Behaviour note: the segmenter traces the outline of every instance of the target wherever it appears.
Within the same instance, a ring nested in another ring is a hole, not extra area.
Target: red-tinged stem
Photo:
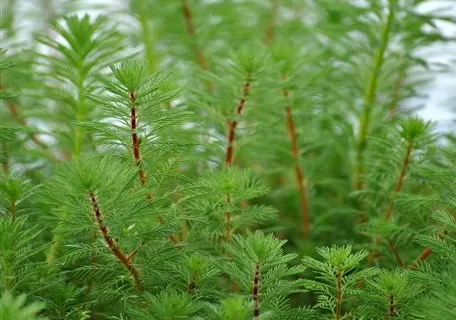
[[[232,165],[233,158],[234,144],[237,124],[237,120],[230,120],[228,128],[228,136],[227,134],[228,145],[226,149],[225,163],[228,168]],[[235,112],[237,116],[241,115],[245,105],[249,91],[251,87],[251,75],[250,71],[247,75],[247,79],[243,86],[241,99],[240,100],[236,107]]]
[[[144,289],[142,280],[140,278],[139,273],[135,266],[132,263],[132,256],[125,255],[116,242],[109,234],[108,229],[104,223],[99,205],[95,195],[92,191],[89,191],[89,196],[93,209],[94,216],[99,229],[103,237],[106,244],[113,254],[122,264],[128,271],[132,277],[134,281],[136,287],[140,292]]]
[[[203,70],[208,70],[208,65],[207,60],[203,52],[199,47],[196,40],[196,30],[194,26],[192,16],[189,5],[186,0],[181,0],[181,5],[188,36],[193,40],[193,47],[198,63]],[[207,85],[208,88],[211,92],[213,90],[214,86],[212,83],[208,82]]]
[[[430,248],[425,248],[420,254],[416,260],[416,262],[409,267],[410,269],[415,270],[418,268],[418,264],[424,261],[431,255],[432,251],[432,249]]]
[[[310,226],[310,218],[308,200],[305,180],[302,169],[299,162],[298,141],[298,137],[296,131],[291,107],[288,96],[289,96],[288,90],[284,89],[283,94],[287,101],[286,112],[287,117],[288,131],[291,143],[291,153],[294,161],[296,182],[297,182],[300,202],[300,206],[302,219],[302,229],[304,237],[307,238],[309,234]]]
[[[137,119],[135,103],[136,103],[136,92],[130,92],[129,97],[131,105],[131,113],[130,118],[131,122],[132,138],[133,154],[135,162],[139,169],[139,179],[143,187],[146,183],[146,179],[145,174],[142,168],[141,161],[139,142],[137,131]]]
[[[260,265],[258,261],[255,266],[254,276],[253,280],[252,289],[253,311],[253,319],[259,319],[260,313],[260,296],[259,292],[260,288]]]
[[[226,167],[232,167],[234,147],[237,123],[237,120],[230,120],[228,127],[228,131],[227,140],[228,144],[226,150],[225,159],[225,163]],[[247,75],[247,79],[243,86],[241,98],[235,109],[236,116],[240,116],[244,108],[251,85],[251,74],[250,71]],[[231,228],[231,212],[225,212],[225,238],[228,242],[231,238],[232,231]],[[229,195],[227,195],[227,203],[229,204],[231,203],[231,199]]]
[[[428,247],[426,248],[424,248],[418,257],[413,264],[409,266],[409,269],[415,270],[418,268],[418,264],[423,262],[431,255],[432,251],[432,249]],[[437,238],[441,238],[449,232],[445,229],[444,230],[437,234]]]
[[[405,178],[406,171],[409,165],[410,157],[413,145],[413,141],[411,139],[408,143],[406,154],[404,157],[401,168],[400,174],[394,191],[398,194],[402,189]],[[393,206],[392,200],[390,200],[385,216],[388,221],[392,218]]]
[[[342,297],[342,273],[339,271],[337,274],[337,283],[336,302],[336,320],[340,320],[341,319],[341,315]]]

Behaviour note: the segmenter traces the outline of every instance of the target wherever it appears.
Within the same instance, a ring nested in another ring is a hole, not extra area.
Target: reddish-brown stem
[[[196,30],[194,26],[192,16],[189,5],[186,0],[181,0],[181,5],[184,19],[186,26],[188,36],[193,40],[193,49],[199,65],[203,70],[208,70],[208,65],[207,60],[203,52],[199,47],[196,40]],[[214,85],[208,81],[207,86],[210,91],[214,90]]]
[[[256,262],[253,280],[252,289],[253,310],[253,319],[259,319],[260,313],[260,298],[259,294],[260,280],[260,266],[259,262]]]
[[[294,162],[296,182],[297,182],[299,195],[302,220],[302,229],[304,237],[307,238],[309,234],[310,224],[310,218],[309,209],[306,186],[304,177],[303,172],[301,166],[299,162],[298,141],[298,137],[296,131],[292,111],[291,105],[288,98],[289,94],[287,88],[282,91],[287,103],[286,110],[287,121],[288,127],[288,131],[291,143],[291,152]]]
[[[337,283],[336,302],[336,320],[340,320],[341,319],[341,315],[342,297],[342,274],[339,270],[337,273]]]
[[[277,0],[272,0],[271,8],[271,12],[270,19],[267,26],[265,30],[265,42],[266,46],[271,44],[274,37],[275,22],[277,14],[278,6]]]
[[[409,140],[408,143],[406,153],[403,159],[399,176],[396,184],[394,190],[395,194],[401,192],[405,179],[406,172],[408,168],[411,154],[413,146],[413,140]],[[393,212],[393,202],[391,198],[390,198],[385,215],[386,220],[391,220]],[[392,251],[396,259],[400,265],[403,264],[402,259],[400,259],[399,253],[397,249],[388,241],[388,245],[391,249],[395,248]],[[375,249],[368,257],[368,262],[371,263],[377,258],[378,258],[379,254]],[[380,238],[376,237],[375,241],[376,245],[380,244]]]
[[[184,18],[187,30],[189,37],[194,38],[196,37],[196,31],[193,22],[192,16],[189,5],[188,4],[186,0],[182,0],[181,3]],[[207,69],[207,62],[204,55],[201,50],[197,47],[196,42],[194,45],[195,54],[197,55],[198,62],[200,66],[204,69]]]
[[[423,249],[413,264],[409,266],[409,269],[415,270],[418,268],[418,264],[423,262],[431,255],[432,251],[432,249],[428,247]],[[442,230],[442,231],[437,234],[437,238],[441,238],[449,232],[445,229]]]
[[[411,153],[413,145],[413,141],[411,139],[408,143],[407,150],[403,160],[399,177],[394,191],[398,193],[401,191],[405,178],[406,171],[408,167]],[[386,219],[389,220],[392,218],[393,207],[393,203],[391,199],[390,201],[387,210],[385,214]]]
[[[132,140],[133,154],[135,162],[139,169],[139,179],[142,185],[146,184],[145,174],[142,168],[141,161],[139,142],[137,131],[137,119],[135,103],[136,103],[136,92],[130,92],[129,97],[131,105],[131,112],[130,116],[131,124],[132,136]]]
[[[124,254],[116,242],[109,234],[108,229],[104,223],[99,205],[94,192],[89,191],[89,197],[93,209],[93,213],[100,232],[103,237],[106,244],[113,254],[122,264],[128,271],[132,277],[134,281],[136,288],[141,291],[144,289],[142,280],[140,278],[139,273],[135,266],[133,265],[131,260],[131,256]]]
[[[225,165],[229,168],[232,164],[233,158],[234,144],[237,124],[237,120],[230,120],[228,127],[228,132],[227,139],[228,145],[226,149]],[[236,107],[235,112],[237,116],[241,115],[244,108],[251,85],[251,74],[250,71],[247,75],[247,79],[243,86],[241,99],[240,100]]]

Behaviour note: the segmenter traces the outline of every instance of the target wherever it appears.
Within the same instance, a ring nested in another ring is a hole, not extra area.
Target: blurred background
[[[456,67],[456,42],[450,42],[430,45],[414,53],[434,65],[445,64],[446,71],[432,74],[431,80],[420,97],[407,100],[411,106],[423,106],[417,113],[425,119],[437,121],[438,127],[444,130],[456,131],[454,113],[450,112],[456,108]],[[3,0],[1,9],[2,23],[8,23],[8,10],[14,11],[14,28],[17,32],[14,38],[26,43],[32,39],[32,32],[48,29],[48,24],[56,14],[67,13],[82,15],[86,13],[95,16],[108,10],[114,12],[125,10],[136,1],[126,0],[94,0],[90,1],[44,0]],[[416,9],[421,13],[429,13],[436,12],[456,19],[456,0],[434,0],[430,1],[423,1]],[[434,22],[445,37],[456,38],[456,26],[449,22],[439,20]],[[154,12],[154,5],[160,5],[160,1],[150,0],[150,9]],[[2,32],[1,47],[9,47]],[[125,21],[130,17],[122,16],[123,21],[126,25],[135,23],[133,21]],[[204,0],[203,2],[211,3],[230,0]],[[232,1],[239,6],[243,5],[244,0]],[[166,0],[172,2],[180,3],[180,0]],[[313,1],[299,0],[303,3]],[[362,4],[363,0],[355,1]],[[267,0],[258,0],[262,2]]]

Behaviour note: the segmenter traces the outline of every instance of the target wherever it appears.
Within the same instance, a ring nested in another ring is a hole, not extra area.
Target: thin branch
[[[99,207],[98,202],[95,195],[92,191],[89,191],[89,198],[91,202],[93,209],[94,216],[99,229],[103,237],[106,244],[113,254],[122,264],[128,271],[132,277],[134,281],[136,288],[140,291],[144,291],[143,283],[136,268],[132,263],[131,258],[131,254],[130,256],[122,252],[122,251],[116,242],[109,234],[108,228],[106,226],[103,221],[101,211]]]

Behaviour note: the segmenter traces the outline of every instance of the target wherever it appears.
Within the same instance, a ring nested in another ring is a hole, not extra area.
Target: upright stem
[[[356,189],[360,190],[364,188],[364,177],[365,171],[364,156],[364,152],[367,146],[367,137],[371,120],[372,106],[376,96],[376,92],[381,69],[384,62],[384,55],[388,45],[391,28],[394,17],[394,11],[392,3],[393,0],[390,0],[389,11],[386,23],[383,28],[382,35],[379,48],[374,59],[372,71],[365,92],[363,105],[364,107],[362,116],[360,122],[360,128],[356,153],[356,166],[357,164],[356,173]]]
[[[151,31],[149,27],[148,22],[144,13],[140,11],[139,16],[139,21],[141,28],[142,42],[143,40],[145,58],[146,62],[149,72],[153,71],[155,67],[155,63],[156,57],[154,53],[153,46],[152,42],[150,38]]]
[[[298,146],[298,138],[295,127],[294,120],[292,114],[292,110],[291,105],[289,101],[289,94],[287,89],[283,89],[283,94],[286,100],[286,112],[288,128],[288,131],[291,143],[291,152],[294,163],[295,171],[295,176],[298,188],[299,197],[300,201],[300,208],[302,219],[302,229],[304,237],[307,238],[309,235],[310,223],[310,217],[306,185],[302,169],[300,163],[299,159]]]
[[[135,252],[129,255],[124,254],[118,245],[115,241],[109,234],[108,229],[104,223],[98,203],[95,195],[93,191],[89,191],[89,198],[91,202],[93,209],[94,216],[99,229],[102,235],[107,246],[113,254],[129,272],[133,279],[136,287],[139,291],[143,291],[143,283],[136,268],[132,263],[132,259]]]
[[[265,42],[266,46],[271,44],[274,37],[274,32],[276,19],[278,8],[278,1],[276,0],[271,0],[271,10],[270,19],[267,26],[265,30]]]
[[[84,102],[84,77],[81,72],[79,75],[78,92],[78,100],[76,104],[77,105],[76,116],[76,121],[84,121],[86,116],[86,112]],[[85,134],[81,127],[77,123],[75,126],[73,151],[72,154],[73,159],[79,159],[82,149]]]
[[[238,124],[237,120],[231,120],[229,123],[227,139],[228,141],[228,145],[226,149],[225,164],[229,168],[232,164],[233,158],[234,144],[237,124]],[[241,99],[240,100],[236,107],[235,112],[237,116],[241,115],[245,105],[249,91],[251,87],[251,75],[250,71],[247,75],[246,80],[243,86]]]
[[[196,57],[198,65],[204,70],[208,70],[208,65],[207,60],[203,52],[199,47],[196,36],[196,30],[194,26],[191,11],[189,6],[186,0],[181,0],[181,5],[184,19],[186,26],[188,36],[192,39],[194,53]],[[208,91],[213,91],[214,87],[213,83],[207,82]]]
[[[237,120],[229,120],[227,140],[228,143],[225,154],[225,167],[231,167],[233,160],[234,146],[237,124]],[[251,75],[250,71],[247,75],[246,80],[243,86],[241,98],[237,105],[235,110],[236,116],[240,116],[244,108],[251,85]],[[225,238],[228,242],[231,238],[232,231],[231,228],[231,212],[226,212],[224,216],[225,216]],[[231,198],[228,194],[226,199],[228,204],[232,203],[231,202]]]
[[[253,281],[252,288],[253,311],[253,318],[254,320],[259,319],[260,313],[260,299],[259,295],[260,285],[260,266],[259,262],[256,262]]]
[[[341,319],[341,315],[342,297],[342,273],[343,272],[339,271],[337,273],[337,279],[336,306],[336,313],[335,318],[336,320],[340,320]]]
[[[136,164],[139,169],[139,174],[138,172],[140,182],[143,187],[146,183],[145,173],[142,169],[140,152],[138,135],[137,134],[137,126],[136,103],[136,92],[130,92],[129,94],[131,114],[130,115],[131,126],[132,134],[132,138],[133,156]]]
[[[397,316],[397,312],[395,303],[395,299],[394,295],[390,294],[388,297],[389,302],[388,307],[388,309],[386,319],[390,320]]]
[[[413,148],[413,140],[408,140],[406,152],[402,162],[400,173],[396,184],[394,190],[397,193],[401,192],[405,179],[406,172],[408,168],[410,160],[410,156]],[[401,268],[405,266],[403,261],[400,256],[398,249],[388,240],[387,243],[388,246],[394,255],[398,263]],[[385,215],[386,220],[391,220],[393,212],[393,203],[392,198],[390,198]],[[371,263],[377,258],[379,254],[377,250],[374,250],[369,256],[369,263]],[[378,236],[375,239],[375,244],[378,245],[380,244],[381,240]]]
[[[398,193],[401,191],[405,178],[406,171],[409,165],[410,157],[413,146],[413,140],[409,140],[408,143],[406,153],[403,160],[399,177],[395,187],[395,192]],[[385,214],[386,219],[389,220],[392,218],[393,206],[393,204],[392,199],[390,199],[387,210]]]

